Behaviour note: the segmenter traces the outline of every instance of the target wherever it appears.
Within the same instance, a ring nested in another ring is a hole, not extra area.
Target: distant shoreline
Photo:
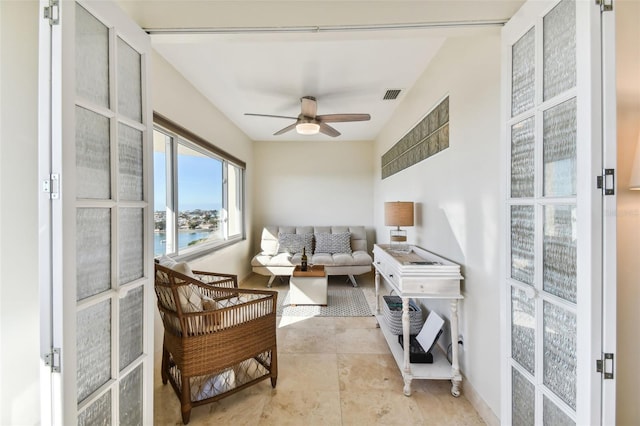
[[[206,232],[210,233],[215,232],[214,230],[204,229],[179,229],[178,232],[181,233],[202,233]],[[166,231],[162,231],[160,230],[154,229],[154,233],[158,234],[162,233],[166,233]]]

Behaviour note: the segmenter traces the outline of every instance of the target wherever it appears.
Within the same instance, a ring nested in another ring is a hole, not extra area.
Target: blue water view
[[[212,235],[212,231],[198,230],[180,230],[178,234],[178,248],[185,248],[191,243],[195,241],[208,238]],[[166,253],[166,232],[154,232],[154,255],[156,256],[161,255]]]

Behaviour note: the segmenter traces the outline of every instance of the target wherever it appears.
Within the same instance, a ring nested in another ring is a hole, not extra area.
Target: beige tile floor
[[[329,318],[325,317],[302,318],[298,317],[278,317],[278,387],[272,389],[269,379],[215,403],[193,408],[189,425],[370,425],[484,425],[482,419],[463,395],[456,399],[450,395],[450,381],[413,380],[411,397],[403,396],[403,383],[400,373],[374,317]],[[159,360],[155,362],[154,421],[156,425],[176,425],[181,423],[179,402],[170,385],[162,386],[159,373]],[[357,278],[370,304],[374,307],[373,274],[368,274]],[[266,277],[253,275],[240,286],[251,288],[265,288],[267,281]],[[288,284],[276,280],[273,289],[282,293],[288,289]],[[331,277],[330,285],[350,285],[341,277]]]

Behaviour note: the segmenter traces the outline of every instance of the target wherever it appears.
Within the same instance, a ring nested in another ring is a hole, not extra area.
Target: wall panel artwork
[[[447,97],[430,112],[414,127],[381,157],[382,180],[409,167],[449,147],[449,98]]]

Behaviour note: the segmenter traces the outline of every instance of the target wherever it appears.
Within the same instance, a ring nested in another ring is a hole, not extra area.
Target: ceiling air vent
[[[383,97],[383,100],[395,100],[400,95],[401,91],[401,89],[388,89],[385,93]]]

